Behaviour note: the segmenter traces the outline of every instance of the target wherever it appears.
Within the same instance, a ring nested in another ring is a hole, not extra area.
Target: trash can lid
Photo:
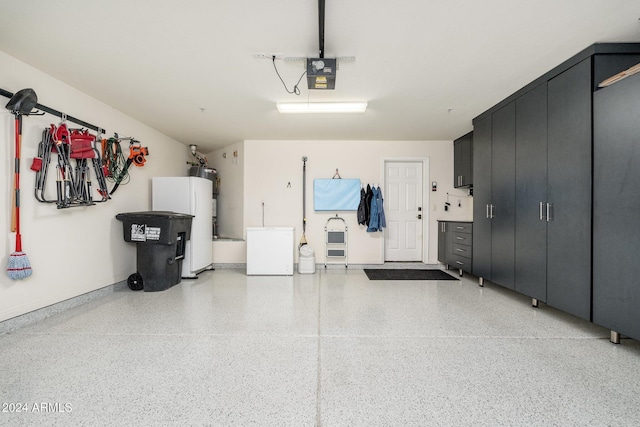
[[[302,246],[301,246],[299,250],[300,255],[305,257],[309,257],[314,255],[314,249],[307,244]]]
[[[168,211],[144,211],[140,212],[134,212],[120,213],[116,215],[116,218],[120,220],[127,219],[156,218],[193,218],[194,215],[180,213]]]

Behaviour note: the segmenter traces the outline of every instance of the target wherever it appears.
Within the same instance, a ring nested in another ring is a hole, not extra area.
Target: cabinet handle
[[[457,240],[466,240],[464,238],[457,236],[459,237],[456,237]]]
[[[456,247],[456,251],[461,252],[465,252],[463,249],[457,248]]]
[[[495,217],[494,214],[494,205],[490,204],[489,207],[490,205],[490,214],[489,218],[492,219]]]
[[[456,261],[456,264],[460,265],[464,265],[464,263],[459,261]]]
[[[455,228],[462,230],[465,228],[462,226],[458,226]]]
[[[489,204],[487,204],[486,207],[486,218],[489,219]]]
[[[553,220],[552,215],[553,204],[551,203],[547,203],[546,206],[546,211],[547,219],[546,217],[547,222],[549,222]]]
[[[540,202],[539,212],[540,218],[539,218],[541,221],[544,220],[543,209],[544,202]]]

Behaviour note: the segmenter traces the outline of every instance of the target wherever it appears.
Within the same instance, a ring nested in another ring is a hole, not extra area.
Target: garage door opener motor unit
[[[336,67],[336,59],[322,58],[307,58],[307,73],[308,89],[328,89],[332,90],[335,89]]]

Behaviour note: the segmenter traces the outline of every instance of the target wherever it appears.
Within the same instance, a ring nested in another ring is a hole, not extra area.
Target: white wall
[[[130,183],[120,187],[110,201],[94,206],[58,210],[54,204],[43,204],[36,201],[33,195],[35,173],[29,169],[44,128],[52,123],[58,124],[60,119],[52,115],[24,117],[20,184],[21,188],[21,229],[23,248],[33,269],[33,275],[25,280],[13,281],[5,274],[0,274],[0,321],[124,280],[135,271],[135,245],[123,242],[122,223],[114,218],[117,213],[150,210],[150,177],[155,176],[187,175],[188,148],[181,144],[101,102],[5,54],[0,51],[0,87],[12,93],[28,86],[36,91],[39,103],[106,129],[106,138],[116,132],[123,136],[133,136],[150,149],[145,167],[132,167]],[[15,233],[10,233],[14,160],[13,115],[3,108],[0,112],[0,171],[0,246],[2,250],[2,262],[5,267],[9,256],[15,249]],[[55,177],[55,163],[49,169]],[[3,106],[9,101],[0,97]],[[55,181],[51,184],[55,198]]]
[[[218,223],[218,235],[222,237],[231,238],[242,238],[244,231],[243,215],[244,197],[244,142],[239,142],[226,147],[220,150],[207,154],[208,163],[210,167],[215,168],[220,179],[220,192],[217,199],[218,205],[217,219]]]
[[[383,159],[429,159],[430,176],[425,177],[425,192],[430,202],[425,201],[425,215],[429,233],[425,237],[428,241],[428,263],[437,263],[437,219],[466,220],[471,218],[471,199],[466,196],[466,191],[453,189],[453,141],[264,141],[252,140],[244,142],[244,152],[239,155],[238,164],[242,164],[244,169],[243,183],[238,179],[221,186],[221,194],[226,191],[244,195],[244,221],[241,237],[245,237],[245,227],[263,226],[263,202],[264,204],[264,226],[296,226],[296,244],[302,236],[302,157],[307,155],[307,222],[306,239],[315,250],[317,263],[324,262],[324,225],[333,212],[313,212],[313,178],[331,178],[337,168],[343,178],[359,178],[364,183],[384,183]],[[349,228],[349,264],[372,264],[384,262],[383,245],[383,233],[367,233],[363,226],[357,225],[356,212],[340,212],[339,215],[345,219]],[[214,250],[214,262],[230,262],[243,263],[247,259],[242,257],[218,259]],[[452,206],[448,212],[443,211],[447,191],[451,194],[450,199]],[[217,153],[210,162],[214,167],[222,169]],[[220,216],[227,216],[228,207],[219,202]],[[438,192],[430,192],[431,181],[438,181]],[[216,153],[232,152],[234,146],[230,146]],[[233,221],[238,222],[238,217],[234,211]],[[237,204],[230,209],[237,209]]]

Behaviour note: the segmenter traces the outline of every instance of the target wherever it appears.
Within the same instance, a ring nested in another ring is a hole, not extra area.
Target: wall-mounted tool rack
[[[43,105],[37,102],[35,108],[43,112],[45,112],[67,120],[83,127],[84,128],[90,129],[99,133],[105,133],[104,129],[86,122],[77,118],[73,117],[49,107]],[[7,98],[12,98],[14,94],[5,90],[0,89],[0,95],[1,95]]]

